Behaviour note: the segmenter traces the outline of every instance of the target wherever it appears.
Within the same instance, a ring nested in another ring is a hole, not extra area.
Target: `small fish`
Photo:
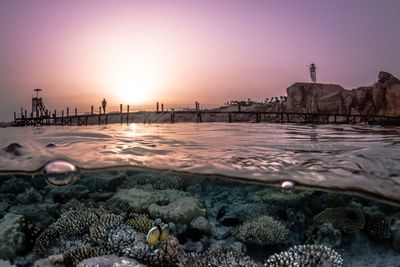
[[[159,237],[160,242],[161,241],[166,240],[169,236],[170,234],[170,230],[168,226],[169,225],[165,225],[161,227],[161,233]]]
[[[156,245],[159,241],[163,241],[167,239],[168,238],[170,234],[170,230],[167,224],[162,226],[156,226],[150,229],[146,237],[148,243],[152,246]]]
[[[158,227],[157,226],[152,228],[151,228],[148,233],[146,237],[147,241],[149,244],[149,245],[153,246],[157,244],[159,240],[160,235],[160,231]]]

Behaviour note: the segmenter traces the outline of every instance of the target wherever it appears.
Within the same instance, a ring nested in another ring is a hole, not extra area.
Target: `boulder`
[[[204,217],[202,216],[200,216],[196,218],[190,223],[190,227],[193,229],[199,230],[200,232],[208,234],[211,233],[211,225],[208,220]]]
[[[189,223],[195,218],[199,216],[206,216],[206,211],[203,206],[200,200],[196,198],[192,197],[184,197],[171,202],[166,205],[161,205],[154,203],[149,206],[148,210],[151,217],[156,218],[160,218],[166,222],[181,223]]]
[[[400,116],[400,81],[395,77],[389,73],[385,72],[380,72],[378,78],[378,82],[374,85],[373,90],[373,100],[376,110],[375,110],[377,114],[381,115],[396,116]]]
[[[185,192],[177,190],[170,189],[166,190],[148,190],[132,188],[130,189],[122,189],[118,190],[116,194],[110,199],[106,202],[110,205],[125,205],[135,212],[138,213],[149,213],[149,208],[152,204],[164,206],[179,199],[188,196]]]

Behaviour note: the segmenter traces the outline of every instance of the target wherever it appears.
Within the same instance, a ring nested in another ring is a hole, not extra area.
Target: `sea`
[[[245,123],[177,123],[173,124],[123,124],[80,126],[21,127],[0,128],[0,266],[272,266],[400,266],[400,128],[362,125],[332,125]]]

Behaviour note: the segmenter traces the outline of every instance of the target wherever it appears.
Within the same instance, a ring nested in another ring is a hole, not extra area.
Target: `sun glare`
[[[163,81],[163,73],[160,62],[150,57],[138,57],[130,56],[123,60],[113,62],[107,72],[108,79],[108,87],[111,93],[120,103],[127,104],[140,104],[152,102],[157,98],[157,93],[162,89]]]
[[[156,75],[145,69],[137,69],[130,72],[129,70],[124,73],[122,71],[115,77],[111,83],[111,89],[113,93],[118,99],[124,103],[140,104],[151,100],[154,96],[155,91],[158,90],[158,81]]]

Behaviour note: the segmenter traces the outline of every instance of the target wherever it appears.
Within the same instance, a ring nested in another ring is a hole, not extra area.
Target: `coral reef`
[[[17,256],[17,255],[25,250],[25,235],[22,231],[21,223],[22,223],[24,218],[22,215],[18,215],[10,213],[7,213],[0,221],[0,259],[10,260]]]
[[[142,233],[146,233],[152,228],[156,225],[155,224],[154,220],[150,219],[147,214],[135,214],[134,213],[133,218],[127,220],[126,223],[126,224],[130,226],[135,230]]]
[[[357,208],[347,207],[341,207],[337,208],[328,208],[318,214],[314,217],[314,221],[320,224],[327,223],[332,223],[336,227],[340,229],[345,233],[352,234],[364,228],[365,224],[365,220],[363,211]]]
[[[378,213],[368,218],[367,219],[365,226],[365,230],[368,234],[368,235],[374,239],[378,240],[383,239],[387,239],[391,237],[391,227],[389,219],[386,215],[382,213]]]
[[[325,267],[339,267],[343,266],[343,260],[341,256],[335,251],[323,245],[304,245],[300,246],[295,246],[291,248],[287,251],[272,255],[268,259],[263,266],[274,267],[281,267],[302,266]]]
[[[152,188],[158,190],[162,190],[171,189],[180,190],[184,189],[184,185],[182,177],[171,175],[167,175],[161,174],[157,175],[153,174],[140,174],[138,175],[130,176],[126,178],[126,179],[121,186],[121,188],[134,188],[143,185],[147,184],[151,184]]]
[[[242,205],[236,208],[233,212],[234,216],[240,220],[242,222],[249,220],[255,219],[257,217],[266,215],[270,216],[274,216],[274,215],[278,209],[278,207],[270,204],[257,202],[258,203],[251,203]]]
[[[126,256],[137,260],[142,263],[146,264],[150,266],[159,267],[176,266],[182,256],[182,252],[179,245],[179,241],[173,236],[171,236],[167,239],[158,243],[155,247],[150,247],[144,240],[144,236],[142,235],[135,241],[135,245],[125,248],[122,252],[123,256]]]
[[[42,197],[40,193],[38,191],[31,187],[32,188],[26,189],[26,191],[21,193],[16,196],[16,199],[19,203],[26,204],[34,203],[42,201]]]
[[[306,243],[317,244],[321,244],[334,248],[339,246],[342,242],[342,232],[338,229],[334,228],[334,226],[330,223],[324,223],[322,224],[317,226],[313,226],[309,228],[305,231]]]
[[[178,176],[168,175],[159,175],[161,176],[157,176],[152,182],[153,188],[156,189],[160,190],[171,189],[181,190],[184,189],[183,179],[182,178]]]
[[[276,188],[270,187],[265,187],[265,188],[253,194],[253,200],[257,202],[260,201],[268,203],[273,203],[277,205],[297,205],[301,203],[304,199],[313,194],[312,193],[311,191],[299,191],[295,190],[290,192],[283,192]]]
[[[281,242],[285,240],[289,232],[285,225],[269,216],[261,216],[254,220],[246,222],[239,226],[235,234],[236,238],[248,244],[266,245],[267,244],[276,244]]]
[[[179,266],[190,267],[201,267],[205,266],[210,267],[260,267],[263,265],[250,259],[249,257],[242,253],[234,250],[220,249],[207,249],[204,253],[198,254],[186,254]]]

